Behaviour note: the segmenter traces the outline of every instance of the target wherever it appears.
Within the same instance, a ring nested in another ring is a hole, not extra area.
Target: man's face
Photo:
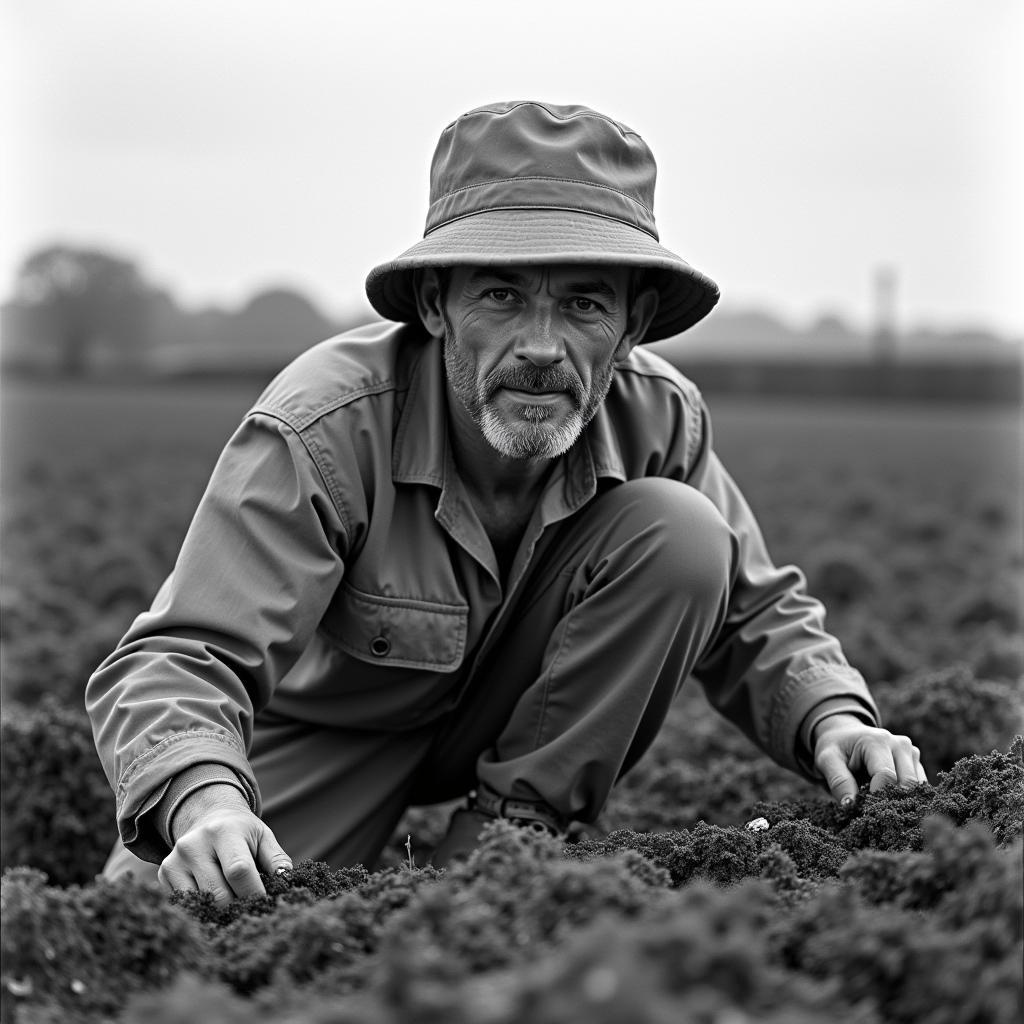
[[[457,267],[451,271],[444,305],[445,363],[451,390],[487,441],[501,454],[516,459],[554,458],[571,448],[604,400],[612,380],[614,359],[624,357],[632,344],[627,340],[629,272],[626,268],[571,266],[496,268]]]

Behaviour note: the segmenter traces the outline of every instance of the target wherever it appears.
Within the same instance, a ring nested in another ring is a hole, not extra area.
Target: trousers
[[[724,624],[738,553],[736,536],[711,501],[691,486],[662,478],[643,478],[611,487],[569,518],[548,528],[539,540],[529,569],[499,624],[497,636],[450,714],[417,730],[368,732],[256,717],[249,759],[263,797],[262,817],[294,861],[313,859],[338,867],[361,863],[372,867],[407,807],[453,800],[482,783],[505,797],[543,801],[566,820],[592,821],[600,813],[616,781],[636,763],[655,738],[678,691]],[[104,869],[104,877],[117,878],[131,871],[138,880],[155,879],[157,867],[134,856],[118,841]]]

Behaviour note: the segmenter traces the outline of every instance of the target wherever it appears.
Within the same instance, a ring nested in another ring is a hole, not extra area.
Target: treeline
[[[134,262],[101,250],[58,245],[38,250],[24,261],[15,279],[12,297],[3,307],[3,365],[6,370],[67,376],[169,374],[207,368],[266,375],[312,344],[369,318],[366,310],[338,320],[325,315],[307,297],[291,289],[273,288],[255,294],[237,311],[212,307],[197,311],[184,310],[169,292],[152,284]]]
[[[213,308],[196,311],[184,310],[167,290],[154,286],[134,262],[102,250],[54,244],[30,255],[18,270],[11,299],[2,307],[2,365],[6,371],[73,377],[104,376],[268,379],[304,348],[373,317],[368,305],[340,318],[327,316],[300,292],[280,287],[261,291],[236,311]],[[654,348],[710,392],[791,395],[851,396],[901,399],[960,399],[1019,403],[1022,394],[1021,341],[1011,342],[984,330],[940,331],[920,329],[902,334],[863,334],[830,314],[803,329],[794,329],[764,311],[733,311],[723,308],[684,335],[657,344]]]

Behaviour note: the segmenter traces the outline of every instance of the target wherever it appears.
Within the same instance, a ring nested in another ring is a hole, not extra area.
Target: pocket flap
[[[459,667],[464,656],[468,626],[468,606],[366,594],[344,581],[322,625],[327,636],[349,655],[370,664],[437,671],[451,671]]]

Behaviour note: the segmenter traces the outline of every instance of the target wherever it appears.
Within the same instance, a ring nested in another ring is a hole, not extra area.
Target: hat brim
[[[394,260],[373,268],[366,279],[366,293],[371,304],[384,318],[412,323],[418,319],[414,294],[413,271],[429,267],[579,264],[641,267],[650,271],[650,281],[659,291],[659,308],[643,340],[650,343],[679,333],[701,320],[717,303],[720,291],[715,283],[645,233],[618,221],[581,212],[556,209],[518,209],[490,211],[459,219],[439,227]]]

